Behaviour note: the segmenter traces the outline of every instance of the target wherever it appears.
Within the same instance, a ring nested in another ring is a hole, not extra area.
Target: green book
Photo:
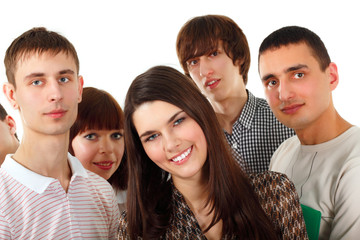
[[[305,205],[301,204],[302,209],[306,227],[309,239],[310,240],[317,240],[319,235],[320,226],[321,218],[321,212],[310,207]]]

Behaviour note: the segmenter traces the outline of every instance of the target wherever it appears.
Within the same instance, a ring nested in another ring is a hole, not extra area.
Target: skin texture
[[[79,134],[75,137],[71,143],[76,157],[78,158],[85,168],[99,175],[107,180],[112,176],[119,166],[124,153],[124,145],[123,130],[87,130]]]

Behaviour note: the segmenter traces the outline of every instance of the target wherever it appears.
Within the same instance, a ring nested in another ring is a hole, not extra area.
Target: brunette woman
[[[246,176],[231,154],[212,107],[191,80],[173,68],[162,66],[157,66],[138,76],[129,87],[125,103],[125,143],[128,155],[129,177],[127,211],[121,216],[119,239],[198,239],[307,239],[306,231],[298,196],[293,185],[285,175],[269,172]]]

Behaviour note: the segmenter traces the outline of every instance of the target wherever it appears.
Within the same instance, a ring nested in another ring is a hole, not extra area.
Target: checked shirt
[[[251,92],[247,90],[248,94],[248,99],[237,121],[233,125],[231,135],[224,130],[227,141],[232,148],[234,157],[244,169],[248,173],[259,173],[268,170],[271,157],[282,142],[295,134],[293,130],[286,127],[276,119],[266,101],[263,99],[255,97]]]

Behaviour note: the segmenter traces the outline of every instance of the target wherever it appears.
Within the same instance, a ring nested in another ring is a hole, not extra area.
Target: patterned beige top
[[[292,182],[283,174],[267,171],[262,173],[254,174],[249,175],[251,185],[252,185],[262,207],[264,211],[272,222],[275,229],[281,233],[280,239],[308,239],[298,195]],[[170,226],[164,235],[161,239],[178,239],[191,240],[196,239],[203,240],[207,239],[202,232],[196,219],[193,213],[190,209],[182,195],[176,188],[174,188],[172,200],[173,206],[173,212]],[[120,219],[120,226],[119,239],[124,240],[130,239],[127,230],[127,225],[126,212],[124,212]],[[223,239],[239,239],[235,236],[230,237],[223,237]]]

